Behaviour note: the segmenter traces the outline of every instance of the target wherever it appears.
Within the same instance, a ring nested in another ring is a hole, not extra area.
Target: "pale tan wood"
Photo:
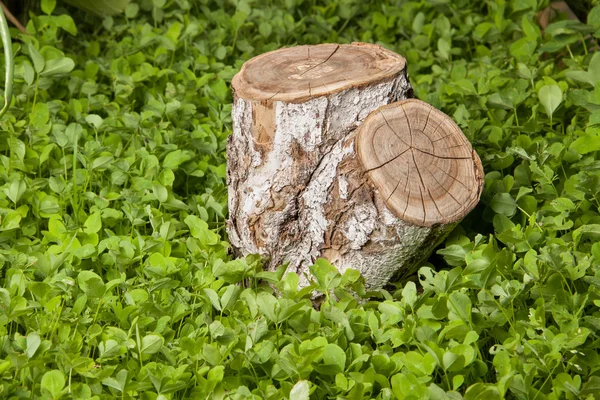
[[[381,81],[392,79],[405,69],[405,58],[380,46],[362,43],[351,44],[328,44],[300,46],[280,49],[257,56],[246,62],[238,74],[233,78],[232,86],[237,97],[258,101],[282,101],[290,103],[303,102],[309,99],[326,95],[354,87],[373,85]]]
[[[373,184],[377,188],[385,203],[395,216],[411,223],[421,226],[453,223],[463,218],[479,201],[483,185],[483,171],[479,158],[458,126],[447,115],[424,102],[414,99],[408,99],[381,107],[369,115],[359,130],[356,141],[358,157]]]

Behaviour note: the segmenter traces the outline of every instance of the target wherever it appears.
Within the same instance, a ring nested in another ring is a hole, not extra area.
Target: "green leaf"
[[[464,366],[464,362],[462,358],[458,355],[452,352],[444,352],[442,364],[445,371],[460,371]],[[457,363],[458,367],[454,367]]]
[[[392,392],[399,399],[421,399],[426,398],[426,394],[428,393],[428,388],[421,382],[418,379],[414,374],[410,373],[407,374],[399,373],[392,376],[391,380]]]
[[[58,399],[65,385],[65,378],[61,371],[55,370],[51,370],[44,374],[41,380],[41,386],[42,390],[48,392],[53,399]]]
[[[91,257],[96,254],[96,248],[93,244],[88,243],[76,249],[73,253],[75,256],[81,259],[86,259]]]
[[[510,49],[510,54],[514,57],[521,62],[527,62],[529,58],[533,55],[535,51],[537,46],[537,42],[529,37],[524,37],[511,44]]]
[[[97,298],[102,296],[105,292],[105,285],[102,279],[95,273],[91,271],[84,270],[84,271],[79,272],[77,279],[79,286],[89,298]]]
[[[56,0],[41,0],[41,8],[43,12],[49,15],[53,12],[56,6]]]
[[[600,150],[600,136],[594,134],[586,133],[579,137],[575,141],[574,140],[568,148],[581,154],[585,154],[596,151]]]
[[[79,296],[73,305],[73,314],[78,315],[83,311],[83,309],[87,303],[87,295],[83,294]]]
[[[44,103],[38,103],[34,108],[30,114],[30,125],[34,128],[39,130],[43,128],[49,121],[50,113],[48,106]]]
[[[74,61],[70,58],[62,58],[58,59],[46,60],[45,66],[43,70],[40,74],[40,76],[47,76],[47,77],[66,74],[70,72],[74,69],[75,65]]]
[[[163,166],[164,168],[168,168],[174,170],[178,168],[181,162],[185,161],[182,155],[184,153],[180,150],[175,150],[177,151],[170,152],[165,158],[163,162]]]
[[[117,390],[120,392],[124,391],[127,381],[128,371],[125,369],[123,369],[117,373],[116,378],[109,377],[102,380],[102,384]]]
[[[77,34],[77,28],[73,19],[69,15],[65,14],[62,14],[54,18],[58,26],[70,34],[74,36],[78,35]]]
[[[453,83],[468,93],[474,94],[478,93],[474,85],[470,80],[466,79],[460,79],[453,82]]]
[[[194,215],[188,215],[184,221],[190,230],[190,234],[194,237],[199,239],[209,235],[208,224],[204,221]]]
[[[546,114],[551,118],[554,112],[562,102],[562,91],[558,85],[544,85],[539,91],[538,95],[540,102],[544,107]]]
[[[233,285],[229,285],[223,294],[220,300],[221,305],[223,309],[225,309],[234,304],[235,300],[236,301],[240,291],[238,286]]]
[[[100,359],[108,359],[117,356],[121,353],[121,347],[118,342],[112,339],[107,340],[102,342],[98,345],[98,349],[100,354]]]
[[[600,224],[587,224],[581,226],[574,231],[573,232],[573,241],[575,246],[577,246],[584,235],[591,238],[595,241],[600,240]]]
[[[595,395],[595,394],[600,393],[600,377],[596,376],[591,376],[588,381],[584,384],[580,392],[581,397],[582,396]],[[599,9],[600,10],[600,7],[596,7]],[[600,14],[600,11],[599,12],[598,14]]]
[[[446,39],[442,38],[438,39],[438,50],[440,54],[443,59],[448,60],[450,57],[451,45]]]
[[[464,400],[475,400],[479,399],[494,400],[499,400],[502,398],[495,385],[480,383],[476,383],[476,384],[469,386],[465,394]]]
[[[29,87],[33,84],[35,77],[35,72],[33,68],[29,62],[28,61],[24,61],[22,65],[23,65],[23,78]]]
[[[310,390],[309,382],[305,380],[301,380],[296,383],[290,392],[289,400],[308,400],[309,398],[309,388]]]
[[[142,354],[154,354],[158,352],[163,345],[164,339],[159,336],[154,334],[150,334],[143,337],[141,341],[141,345],[140,350]]]
[[[168,196],[169,194],[167,189],[162,185],[158,183],[153,183],[152,188],[154,194],[157,200],[162,203],[166,202],[168,200]]]
[[[259,308],[262,314],[266,316],[271,322],[275,323],[279,323],[279,304],[277,300],[274,296],[269,293],[264,292],[260,292],[257,296],[256,301]]]
[[[425,16],[423,12],[418,12],[413,20],[412,24],[412,28],[415,33],[419,34],[422,32],[424,24],[425,24]]]
[[[403,300],[409,307],[413,308],[417,300],[417,291],[416,286],[414,282],[410,281],[405,286],[402,292],[402,296]]]
[[[537,6],[537,1],[535,0],[513,0],[513,11],[521,11],[529,9],[533,9],[535,10]]]
[[[26,354],[29,359],[33,358],[33,357],[40,346],[41,342],[41,338],[37,332],[32,332],[27,335],[26,342]]]
[[[447,308],[465,322],[470,322],[471,318],[471,310],[472,306],[470,298],[466,295],[462,293],[458,292],[454,292],[449,295]]]
[[[125,10],[125,17],[131,19],[136,17],[139,11],[139,5],[135,3],[131,3],[129,4],[128,4]]]
[[[102,128],[103,123],[103,119],[98,115],[94,114],[90,114],[85,117],[86,122],[95,129],[100,129],[101,126]]]
[[[27,189],[27,186],[24,180],[18,179],[12,181],[9,187],[5,192],[11,201],[15,204],[18,202]]]
[[[465,380],[464,376],[460,375],[455,375],[452,380],[452,384],[453,390],[457,390],[461,387]]]
[[[594,52],[590,61],[588,68],[588,82],[592,84],[592,85],[596,85],[600,80],[600,55],[598,52]]]
[[[497,213],[510,217],[514,215],[517,208],[517,204],[511,195],[507,193],[501,193],[494,195],[490,203],[490,207]]]
[[[220,352],[215,344],[211,344],[205,343],[202,350],[202,355],[208,363],[209,363],[214,366],[220,365],[222,357]]]
[[[325,365],[335,366],[337,371],[336,373],[345,371],[346,355],[342,348],[335,344],[330,343],[325,346],[323,354],[323,361]]]
[[[34,68],[36,73],[41,73],[44,69],[45,65],[45,61],[44,58],[35,47],[31,44],[29,44],[28,47],[28,51],[33,63]]]
[[[112,163],[114,159],[115,158],[111,155],[104,155],[106,156],[101,156],[94,159],[92,163],[91,168],[94,169],[103,170],[109,167]]]
[[[222,311],[222,308],[218,294],[212,289],[208,288],[204,288],[203,290],[209,299],[211,303],[218,311]]]
[[[262,22],[259,26],[259,32],[265,39],[269,37],[271,35],[272,31],[272,27],[270,23],[266,22]]]
[[[96,233],[100,231],[102,227],[102,222],[101,213],[99,212],[94,212],[87,218],[84,224],[86,234],[87,233]]]
[[[161,277],[165,277],[167,274],[167,262],[165,258],[161,253],[155,252],[150,255],[145,262],[149,265],[146,269],[151,275]]]
[[[532,22],[530,15],[524,15],[522,18],[521,23],[523,31],[527,38],[535,42],[540,36],[540,29],[537,25]],[[526,0],[530,3],[524,8],[536,8],[535,0]]]

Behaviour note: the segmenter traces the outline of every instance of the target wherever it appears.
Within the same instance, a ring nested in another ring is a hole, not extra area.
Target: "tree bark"
[[[343,273],[349,267],[361,271],[369,288],[381,287],[397,274],[409,270],[428,256],[435,247],[455,226],[457,219],[418,220],[389,209],[389,194],[382,195],[381,177],[373,176],[384,170],[381,159],[369,167],[358,155],[355,141],[362,122],[374,111],[387,104],[412,97],[412,89],[407,76],[405,59],[379,46],[357,43],[349,45],[300,46],[267,53],[247,61],[233,80],[234,100],[232,113],[233,131],[228,144],[229,238],[236,255],[259,254],[265,258],[265,269],[272,270],[287,262],[289,271],[298,272],[301,287],[308,284],[308,268],[319,257],[325,257]],[[477,200],[480,192],[480,175],[472,183]]]

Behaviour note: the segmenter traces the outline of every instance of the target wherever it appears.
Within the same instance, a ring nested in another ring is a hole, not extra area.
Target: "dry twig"
[[[0,5],[2,8],[7,19],[8,20],[18,29],[23,33],[27,34],[27,32],[25,28],[20,22],[10,11],[2,1],[0,1]]]

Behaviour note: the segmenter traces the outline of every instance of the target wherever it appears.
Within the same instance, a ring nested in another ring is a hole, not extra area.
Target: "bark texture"
[[[381,287],[401,271],[411,268],[428,256],[436,245],[449,233],[456,223],[421,226],[402,219],[392,213],[369,176],[357,154],[355,141],[357,129],[370,113],[387,104],[412,97],[412,89],[407,77],[405,59],[374,44],[302,46],[271,52],[248,61],[234,79],[233,130],[228,142],[229,239],[237,255],[260,254],[266,259],[266,268],[272,270],[287,262],[289,271],[297,271],[301,285],[308,285],[309,267],[319,257],[325,257],[342,272],[348,268],[356,268],[363,274],[369,287]]]

